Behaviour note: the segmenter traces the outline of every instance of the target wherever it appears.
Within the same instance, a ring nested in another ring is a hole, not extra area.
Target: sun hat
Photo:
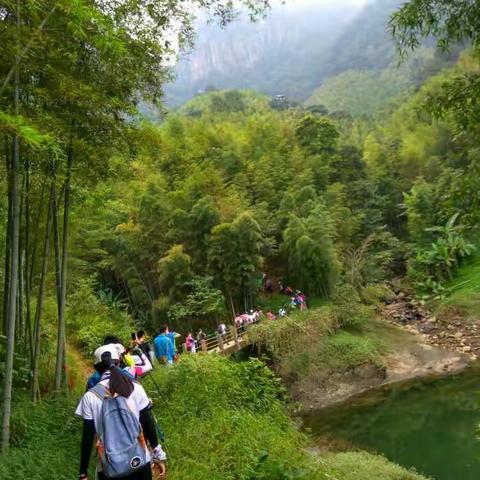
[[[108,351],[111,355],[112,360],[120,360],[121,356],[125,351],[125,348],[120,344],[111,344],[105,345],[100,347],[95,350],[94,355],[94,360],[95,364],[102,362],[102,355]]]

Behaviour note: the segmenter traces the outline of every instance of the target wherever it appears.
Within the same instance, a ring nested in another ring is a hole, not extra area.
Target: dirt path
[[[75,391],[77,388],[84,392],[86,381],[93,371],[93,367],[80,352],[75,345],[69,343],[67,346],[67,376],[69,388],[70,391]]]

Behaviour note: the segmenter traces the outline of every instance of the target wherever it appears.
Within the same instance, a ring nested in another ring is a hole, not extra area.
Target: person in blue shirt
[[[169,365],[173,364],[175,353],[172,341],[169,337],[169,330],[167,325],[163,325],[160,330],[160,334],[154,339],[154,349],[155,355],[160,364],[165,364]]]
[[[177,355],[176,338],[180,337],[181,335],[178,333],[168,330],[167,336],[170,340],[172,344],[172,346],[174,353],[174,361],[178,360],[176,359]]]

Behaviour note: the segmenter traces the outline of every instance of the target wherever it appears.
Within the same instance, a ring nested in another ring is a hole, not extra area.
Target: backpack
[[[112,397],[105,386],[99,384],[90,390],[98,397],[102,399],[101,417],[98,423],[97,440],[97,451],[103,473],[109,478],[116,478],[130,475],[148,464],[146,449],[146,444],[140,422],[128,406],[127,399],[120,396]]]

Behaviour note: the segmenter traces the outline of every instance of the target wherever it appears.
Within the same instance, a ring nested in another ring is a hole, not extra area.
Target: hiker
[[[196,343],[191,332],[189,332],[186,338],[186,347],[187,351],[193,354],[197,353],[196,352]]]
[[[224,322],[223,322],[219,324],[217,328],[217,332],[219,336],[223,337],[225,336],[227,332],[227,328]]]
[[[84,394],[79,403],[75,413],[83,419],[83,429],[81,445],[80,480],[86,480],[88,476],[88,467],[95,438],[97,439],[98,462],[97,471],[99,480],[107,480],[111,477],[132,480],[152,480],[152,460],[157,465],[160,476],[164,477],[166,473],[166,455],[159,443],[151,410],[150,402],[142,386],[132,381],[124,375],[119,367],[120,355],[115,345],[109,344],[98,348],[94,353],[95,365],[101,365],[100,369],[102,376],[100,382]],[[146,441],[152,450],[150,454]]]
[[[167,365],[173,364],[175,353],[173,343],[168,335],[169,334],[169,330],[167,325],[163,325],[160,330],[160,334],[154,339],[154,349],[155,355],[160,364]]]
[[[146,336],[145,331],[141,330],[136,333],[136,343],[138,346],[147,357],[152,365],[153,367],[154,357],[153,352],[150,343],[146,341]]]
[[[205,341],[207,338],[207,336],[205,332],[201,329],[200,328],[197,334],[197,342]]]
[[[153,368],[153,367],[150,361],[140,348],[137,347],[132,349],[128,348],[123,355],[122,361],[124,365],[123,370],[125,370],[132,375],[134,379],[140,378],[150,372]]]
[[[266,315],[268,320],[276,320],[276,317],[271,310],[268,310]]]
[[[298,295],[299,304],[300,306],[300,310],[303,311],[307,309],[306,298],[306,296],[302,293],[300,292]]]
[[[296,297],[294,296],[291,297],[290,308],[292,309],[296,309],[297,306]]]
[[[120,358],[125,353],[125,349],[121,342],[119,338],[115,336],[108,335],[104,339],[103,346],[112,345],[117,351]],[[94,368],[95,370],[90,376],[87,380],[86,391],[96,386],[100,381],[102,373],[99,369],[102,365],[96,365],[95,363]],[[125,371],[126,376],[131,374]],[[135,377],[130,377],[133,379]]]
[[[273,287],[272,280],[269,278],[267,278],[265,282],[265,286],[264,289],[266,294],[270,296],[273,294]]]
[[[166,335],[169,338],[171,342],[174,354],[173,360],[176,361],[178,360],[178,353],[176,345],[176,338],[182,337],[181,336],[179,333],[173,332],[168,329],[168,331]]]
[[[235,322],[235,326],[237,329],[238,330],[242,328],[243,324],[243,318],[239,315],[237,314],[234,321]]]

